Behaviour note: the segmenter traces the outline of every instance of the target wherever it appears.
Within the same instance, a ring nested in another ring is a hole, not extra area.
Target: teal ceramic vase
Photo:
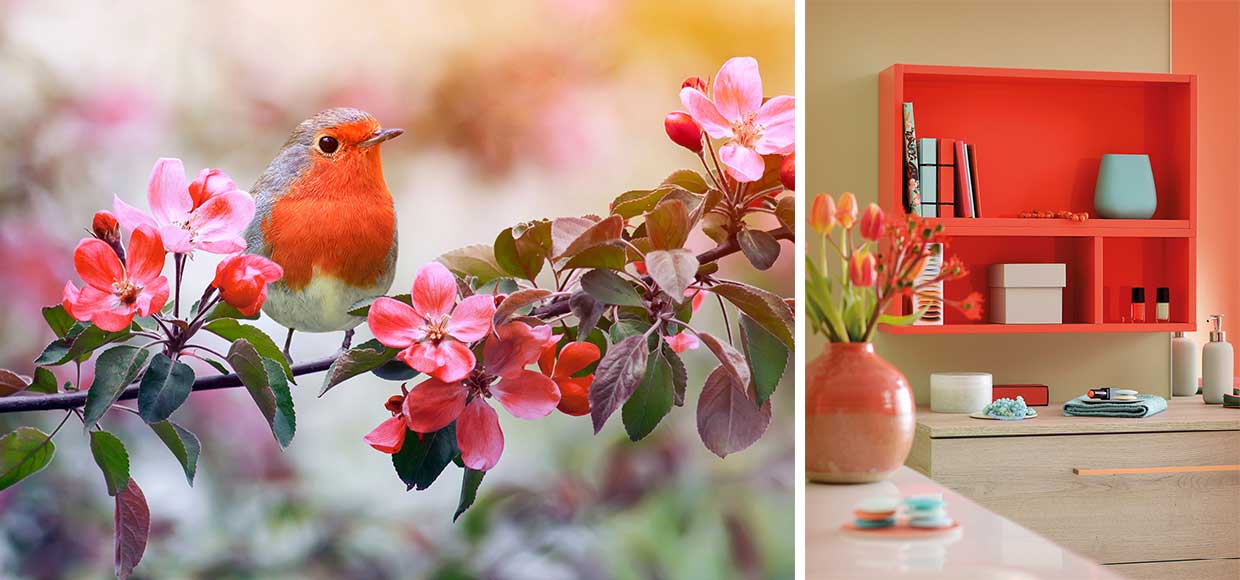
[[[1100,217],[1114,219],[1150,219],[1157,209],[1157,199],[1149,156],[1144,154],[1104,154],[1101,160],[1095,191],[1095,209]]]

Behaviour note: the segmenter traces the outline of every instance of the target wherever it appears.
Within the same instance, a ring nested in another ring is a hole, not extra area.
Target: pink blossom
[[[684,331],[677,334],[665,337],[666,342],[672,349],[675,353],[681,353],[687,350],[699,348],[701,342],[696,335],[686,331]]]
[[[132,234],[128,250],[128,267],[122,263],[113,248],[103,241],[93,238],[82,239],[74,253],[75,270],[86,284],[80,291],[71,281],[66,283],[63,294],[63,304],[67,312],[78,321],[90,321],[102,330],[113,332],[122,330],[129,326],[135,315],[147,316],[162,309],[169,295],[168,279],[161,275],[165,259],[164,249],[158,233],[148,226],[141,226]]]
[[[763,90],[756,59],[748,57],[736,57],[728,60],[717,73],[710,98],[696,87],[681,88],[680,97],[689,114],[697,121],[711,138],[727,140],[719,150],[719,157],[732,178],[742,183],[760,180],[766,167],[762,155],[778,154],[787,155],[795,148],[795,98],[790,96],[778,96],[763,102]]]
[[[487,339],[483,352],[484,368],[470,374],[465,380],[451,381],[430,378],[412,389],[404,401],[403,412],[410,430],[419,433],[429,433],[444,428],[456,420],[456,434],[463,464],[472,469],[488,470],[496,465],[505,447],[497,413],[486,400],[493,397],[515,417],[526,419],[542,418],[552,412],[560,401],[560,391],[555,381],[541,373],[524,368],[538,360],[551,336],[551,328],[545,324],[533,328],[522,322],[511,322],[497,328],[495,334]]]
[[[412,368],[445,382],[461,381],[475,368],[476,359],[468,344],[483,339],[491,329],[491,319],[496,309],[492,295],[474,295],[457,303],[457,284],[451,272],[437,261],[421,266],[416,275],[412,289],[412,306],[391,298],[381,297],[371,305],[368,315],[368,324],[375,337],[387,347],[404,349],[396,356]]]
[[[204,169],[192,183],[187,184],[184,167],[180,159],[160,159],[153,168],[148,185],[148,203],[153,215],[148,215],[118,198],[114,197],[114,211],[122,226],[132,230],[144,224],[157,229],[167,250],[175,253],[188,254],[196,250],[219,254],[237,253],[245,249],[246,243],[241,234],[253,219],[256,210],[254,200],[251,195],[236,188],[235,183],[224,173],[215,169]]]

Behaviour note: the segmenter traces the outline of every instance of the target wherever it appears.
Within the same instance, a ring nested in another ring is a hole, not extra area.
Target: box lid
[[[1061,288],[1066,286],[1066,264],[994,264],[989,267],[989,287],[1056,287]]]

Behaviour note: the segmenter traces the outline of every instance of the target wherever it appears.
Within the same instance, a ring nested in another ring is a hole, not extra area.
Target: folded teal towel
[[[1087,402],[1087,396],[1081,396],[1069,401],[1064,404],[1064,414],[1068,416],[1140,418],[1151,416],[1167,410],[1167,400],[1157,395],[1140,394],[1137,401],[1095,401]]]

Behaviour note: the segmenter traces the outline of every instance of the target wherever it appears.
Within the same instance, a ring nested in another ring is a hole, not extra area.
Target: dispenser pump
[[[1207,321],[1213,324],[1213,328],[1209,335],[1210,342],[1226,342],[1226,332],[1222,329],[1223,315],[1221,314],[1216,314],[1209,317]]]

